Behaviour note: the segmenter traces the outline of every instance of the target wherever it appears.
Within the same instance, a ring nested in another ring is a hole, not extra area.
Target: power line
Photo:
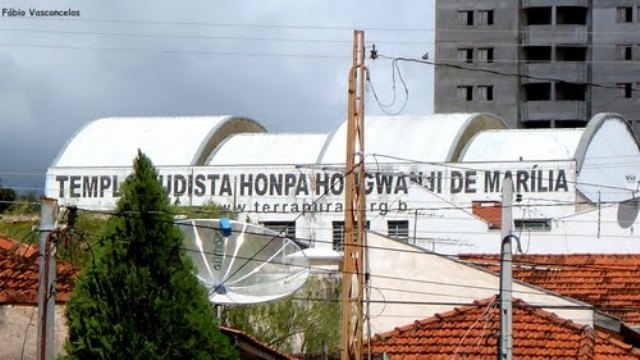
[[[564,79],[531,75],[518,73],[501,71],[493,69],[476,67],[471,67],[463,65],[450,63],[444,63],[427,60],[403,57],[392,57],[378,53],[378,57],[390,60],[394,60],[433,66],[449,68],[474,72],[479,72],[493,75],[515,77],[525,79],[543,81],[556,82],[579,85],[589,86],[598,88],[613,89],[617,90],[618,89],[617,85],[608,85],[591,82],[572,81]],[[631,91],[640,91],[640,88],[631,87]]]
[[[180,55],[184,54],[199,55],[236,56],[251,58],[262,57],[306,58],[321,59],[348,59],[349,57],[345,55],[331,55],[326,53],[308,54],[284,53],[245,52],[234,52],[195,50],[177,50],[165,49],[143,48],[104,47],[90,46],[62,45],[38,44],[16,43],[0,43],[0,47],[13,47],[36,48],[57,49],[80,50],[114,51],[125,52],[138,52],[142,53],[147,52]]]

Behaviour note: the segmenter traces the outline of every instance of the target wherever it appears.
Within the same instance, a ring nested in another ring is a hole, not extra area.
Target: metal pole
[[[51,235],[54,227],[57,210],[57,203],[54,199],[43,197],[41,201],[41,210],[39,248],[40,255],[39,262],[38,310],[37,353],[37,358],[41,360],[48,360],[53,359],[54,355],[55,302],[55,289],[56,273],[55,250],[55,244],[51,242]]]
[[[414,210],[414,234],[413,245],[416,245],[417,241],[417,221],[418,209]]]
[[[499,296],[500,306],[500,335],[498,343],[498,360],[512,360],[512,243],[511,241],[514,236],[512,235],[513,225],[512,211],[513,199],[513,183],[511,177],[504,177],[502,192],[501,237],[500,285],[500,292]]]

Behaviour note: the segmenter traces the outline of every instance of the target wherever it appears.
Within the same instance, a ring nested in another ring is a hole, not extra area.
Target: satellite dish
[[[306,281],[310,272],[308,260],[296,256],[294,262],[291,255],[301,252],[301,248],[294,242],[269,229],[255,225],[222,219],[193,219],[178,222],[178,224],[185,237],[186,254],[192,259],[197,271],[197,277],[209,291],[209,300],[215,304],[253,304],[271,301],[287,296],[299,289]]]
[[[631,227],[635,222],[638,217],[640,210],[640,198],[633,198],[619,203],[618,206],[617,220],[620,227],[625,228],[625,229]]]

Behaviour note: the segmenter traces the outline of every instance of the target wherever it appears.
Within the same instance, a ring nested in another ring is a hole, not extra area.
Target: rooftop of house
[[[619,318],[629,325],[640,325],[640,254],[588,254],[548,255],[515,255],[513,261],[513,277],[518,280],[594,305],[601,311]],[[499,255],[475,254],[460,254],[459,258],[483,267],[495,272],[499,272]]]
[[[493,298],[481,300],[426,319],[415,322],[375,336],[372,343],[372,350],[379,359],[384,352],[391,359],[452,359],[495,359],[497,355],[497,344],[499,332],[499,305],[497,299]],[[640,359],[640,350],[613,338],[588,326],[581,326],[538,308],[533,307],[521,300],[513,300],[513,357],[535,359]]]
[[[218,327],[222,333],[232,339],[235,344],[241,352],[241,357],[248,360],[259,359],[288,360],[297,360],[297,358],[285,354],[278,351],[274,348],[260,341],[251,335],[243,331],[223,326]]]
[[[38,300],[38,259],[40,252],[34,247],[9,238],[7,236],[0,234],[0,304],[37,304]],[[63,302],[68,301],[76,276],[76,270],[71,264],[63,262],[57,262],[56,291],[56,302]]]

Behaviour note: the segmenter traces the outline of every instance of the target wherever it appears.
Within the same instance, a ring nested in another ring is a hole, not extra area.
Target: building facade
[[[623,115],[632,125],[636,134],[640,128],[640,21],[640,0],[613,1],[609,0],[566,0],[562,1],[542,0],[503,1],[491,0],[437,0],[436,21],[436,36],[435,111],[439,113],[466,111],[496,113],[512,127],[530,128],[581,127],[596,113],[614,111]]]
[[[586,128],[562,129],[509,129],[502,120],[488,113],[368,117],[364,138],[367,145],[365,165],[367,227],[371,230],[411,242],[430,250],[453,254],[464,252],[498,252],[499,217],[502,178],[509,175],[515,183],[515,192],[520,194],[513,215],[517,229],[531,233],[530,251],[544,253],[561,253],[573,251],[611,253],[640,250],[634,230],[640,225],[640,175],[637,165],[640,161],[640,147],[626,119],[616,114],[598,114],[589,121]],[[237,215],[238,219],[260,224],[316,249],[341,252],[344,237],[346,122],[329,134],[288,134],[268,133],[256,121],[230,116],[195,118],[106,118],[90,122],[72,137],[48,170],[46,180],[46,195],[59,201],[60,205],[74,205],[85,211],[113,209],[120,196],[121,183],[131,171],[131,163],[138,149],[142,149],[157,165],[160,181],[174,203],[187,206],[204,206],[214,203]],[[125,142],[110,141],[120,134],[127,134]],[[585,240],[597,236],[608,239],[602,242]]]

